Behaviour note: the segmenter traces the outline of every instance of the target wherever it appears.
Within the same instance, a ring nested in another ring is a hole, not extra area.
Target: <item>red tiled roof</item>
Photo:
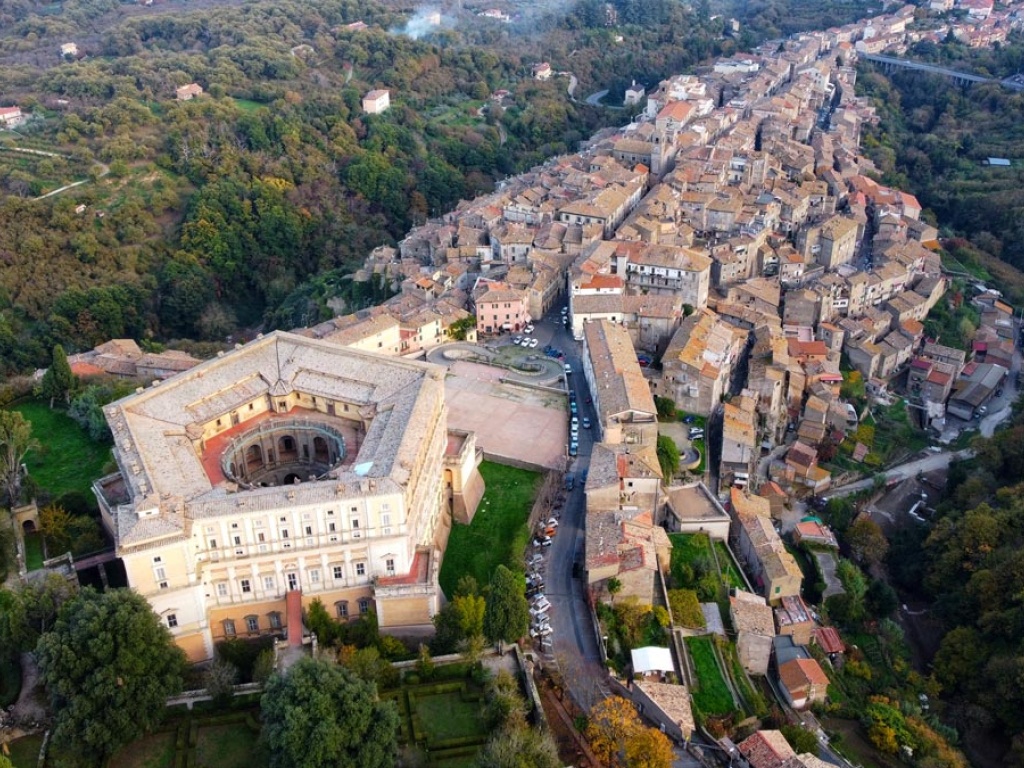
[[[837,653],[842,653],[845,647],[837,630],[832,627],[818,627],[814,629],[814,637],[819,646],[828,654]]]

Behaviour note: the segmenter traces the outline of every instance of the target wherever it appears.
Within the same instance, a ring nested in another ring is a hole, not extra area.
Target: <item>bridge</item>
[[[890,73],[897,69],[904,69],[923,72],[947,78],[962,86],[969,86],[980,83],[993,83],[1012,90],[1019,91],[1024,90],[1024,84],[1012,78],[1000,80],[906,59],[876,54],[860,54],[860,58],[880,65],[885,72]]]

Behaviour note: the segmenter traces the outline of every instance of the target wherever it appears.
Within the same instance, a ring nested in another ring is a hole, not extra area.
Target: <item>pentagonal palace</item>
[[[104,408],[115,439],[114,454],[120,471],[94,483],[104,522],[113,537],[131,587],[145,595],[191,660],[211,659],[217,640],[271,633],[300,638],[299,608],[318,598],[342,621],[374,610],[382,629],[411,632],[427,628],[440,603],[437,577],[452,518],[469,519],[483,491],[474,434],[448,431],[442,367],[350,349],[297,335],[277,331]]]

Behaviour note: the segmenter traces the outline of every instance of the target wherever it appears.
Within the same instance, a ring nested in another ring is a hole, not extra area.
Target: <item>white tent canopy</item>
[[[645,674],[656,671],[661,672],[674,672],[674,666],[671,651],[667,648],[650,646],[631,650],[633,671],[636,673]]]

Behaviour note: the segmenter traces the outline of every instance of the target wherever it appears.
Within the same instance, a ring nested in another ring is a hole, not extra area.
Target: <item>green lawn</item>
[[[418,697],[414,698],[414,709],[419,716],[432,741],[438,741],[450,739],[477,736],[484,740],[488,732],[481,713],[482,702],[465,702],[458,692]]]
[[[110,761],[109,768],[170,768],[174,765],[176,732],[172,730],[150,734],[120,750]]]
[[[27,736],[9,743],[10,753],[9,757],[15,768],[36,768],[38,763],[38,757],[42,745],[43,737],[42,733],[37,735]]]
[[[43,568],[44,557],[42,536],[37,533],[25,534],[26,564],[27,571],[34,571]]]
[[[480,468],[486,487],[485,493],[471,525],[454,524],[440,572],[440,584],[446,595],[451,596],[460,577],[467,575],[473,576],[480,586],[487,585],[497,565],[503,564],[514,569],[523,570],[522,557],[529,539],[527,523],[531,507],[542,480],[541,473],[514,468],[485,461]]]
[[[252,732],[244,722],[200,728],[196,750],[196,768],[252,768],[265,764],[258,749],[258,734]]]
[[[78,491],[92,501],[92,507],[96,506],[91,491],[91,483],[101,476],[104,467],[111,458],[110,446],[93,441],[81,427],[60,410],[51,410],[45,402],[29,401],[13,405],[11,409],[20,412],[32,425],[32,436],[40,444],[39,448],[30,452],[25,459],[29,473],[40,486],[56,498],[70,491]]]
[[[704,715],[725,715],[734,711],[735,707],[731,694],[723,678],[716,659],[710,637],[687,637],[686,642],[696,673],[700,689],[693,692],[694,703]]]

